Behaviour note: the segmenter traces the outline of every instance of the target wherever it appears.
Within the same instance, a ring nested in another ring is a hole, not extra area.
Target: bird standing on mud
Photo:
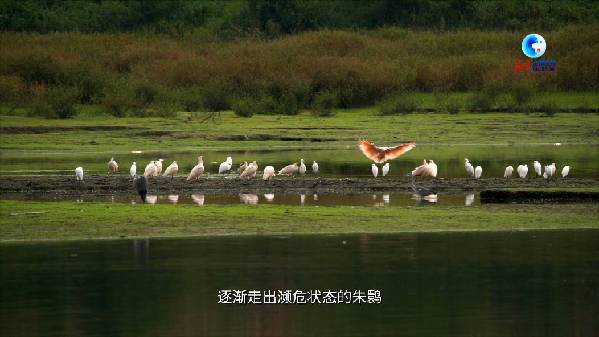
[[[528,168],[527,164],[523,165],[519,165],[517,168],[517,170],[519,177],[523,179],[526,178],[528,172]]]
[[[155,163],[157,170],[155,176],[157,176],[161,174],[162,172],[162,161],[163,163],[164,159],[158,159]]]
[[[437,165],[432,160],[428,161],[424,158],[423,163],[423,164],[415,168],[411,173],[412,177],[417,176],[421,176],[425,177],[428,176],[432,177],[436,177],[437,173]]]
[[[410,150],[416,146],[416,144],[412,142],[410,143],[400,144],[393,147],[377,147],[371,142],[367,140],[360,140],[359,143],[359,147],[362,152],[366,157],[379,164],[384,163],[388,161],[396,158],[402,155]]]
[[[109,162],[108,161],[108,166],[109,174],[114,174],[118,172],[118,164],[114,159],[112,156]]]
[[[377,178],[379,171],[379,170],[375,163],[374,162],[371,166],[371,170],[374,177],[375,178]]]
[[[300,161],[300,165],[298,170],[300,174],[301,175],[305,175],[307,169],[306,168],[306,164],[305,166],[304,161],[303,157]]]
[[[220,164],[219,169],[219,174],[222,174],[227,172],[231,170],[232,166],[232,159],[231,157],[227,157],[225,161]]]
[[[534,169],[537,175],[538,176],[542,176],[542,167],[540,163],[541,162],[535,161],[533,163]]]
[[[143,176],[144,175],[146,178],[155,177],[157,176],[158,168],[155,161],[151,161],[145,168]]]
[[[315,161],[313,161],[312,168],[312,170],[314,174],[318,174],[319,170],[319,164]]]
[[[513,166],[510,165],[505,168],[504,177],[505,178],[509,178],[511,177],[514,170]]]
[[[469,158],[465,158],[465,169],[468,175],[472,177],[474,177],[475,174],[473,165],[472,165],[468,159]]]
[[[240,174],[246,169],[248,165],[247,161],[246,160],[243,164],[242,163],[238,169],[238,173]]]
[[[278,173],[278,175],[288,175],[290,176],[298,172],[299,171],[299,167],[297,163],[293,163],[293,164],[283,167]]]
[[[134,161],[131,166],[130,169],[130,174],[132,178],[133,176],[133,179],[136,175],[136,162]]]
[[[564,166],[561,172],[562,178],[566,178],[564,177],[568,176],[570,170],[570,166]]]
[[[480,179],[482,175],[482,167],[480,166],[476,166],[476,167],[474,171],[474,175],[475,179]]]
[[[82,167],[77,167],[75,170],[76,177],[77,181],[83,181],[83,178],[84,172]]]
[[[195,165],[190,172],[186,180],[188,181],[193,180],[199,180],[199,179],[203,174],[204,173],[203,156],[199,156],[198,159],[198,164]]]
[[[258,166],[256,161],[254,161],[249,165],[248,165],[244,171],[240,174],[240,178],[245,178],[249,180],[250,179],[255,177],[258,169]]]
[[[390,169],[390,165],[389,163],[385,163],[382,168],[382,174],[384,178],[387,174],[388,174]]]
[[[163,175],[164,176],[170,176],[172,181],[174,174],[175,176],[178,172],[178,165],[177,161],[173,161],[166,169]]]
[[[273,166],[267,166],[264,168],[263,175],[263,180],[266,181],[271,179],[275,174],[275,170]]]

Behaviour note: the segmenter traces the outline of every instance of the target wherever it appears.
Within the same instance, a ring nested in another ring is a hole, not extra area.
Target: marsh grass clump
[[[255,107],[254,102],[252,99],[248,98],[241,98],[234,101],[232,108],[236,116],[243,117],[249,118],[255,114]]]
[[[511,88],[509,92],[511,98],[515,106],[514,105],[515,110],[521,111],[526,108],[533,96],[535,92],[533,87],[529,84],[525,83],[515,83]]]
[[[313,115],[319,117],[330,117],[334,115],[334,108],[339,104],[337,95],[333,92],[329,91],[325,91],[317,94],[312,105],[312,111],[311,109]]]
[[[384,100],[379,106],[379,110],[380,114],[384,115],[405,114],[412,113],[418,110],[421,105],[421,101],[415,94],[411,93],[400,93]]]
[[[77,90],[73,88],[67,88],[60,87],[56,88],[51,88],[45,91],[44,95],[34,100],[31,104],[28,111],[28,115],[50,118],[57,118],[64,119],[73,117],[76,113],[75,104],[77,97]]]
[[[549,117],[553,117],[559,110],[559,106],[556,100],[552,98],[546,98],[541,101],[541,102],[536,109],[538,112],[542,112],[545,116]]]

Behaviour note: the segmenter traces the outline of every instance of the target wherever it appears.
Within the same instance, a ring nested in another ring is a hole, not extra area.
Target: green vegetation
[[[167,0],[92,1],[65,1],[5,0],[0,3],[0,26],[2,30],[47,32],[62,31],[105,32],[137,31],[168,34],[174,36],[197,34],[227,38],[246,36],[275,37],[280,35],[324,28],[367,29],[392,25],[415,28],[441,30],[459,28],[490,29],[520,29],[532,27],[548,29],[570,24],[597,22],[599,18],[599,6],[592,0],[566,1],[513,0],[509,1],[435,0],[404,1],[386,0],[354,1],[349,5],[345,0],[297,0],[275,1],[269,0],[203,1]]]
[[[306,233],[388,233],[414,231],[458,231],[487,230],[491,231],[510,230],[598,228],[599,207],[593,204],[579,205],[492,205],[468,208],[442,207],[394,207],[380,208],[358,207],[291,207],[267,205],[252,206],[240,205],[223,206],[167,205],[140,205],[93,203],[4,201],[0,202],[0,241],[27,240],[97,239],[101,238],[218,235]]]
[[[173,151],[222,149],[253,150],[303,148],[337,148],[343,146],[355,146],[357,139],[367,138],[377,142],[391,143],[414,140],[421,144],[533,144],[554,142],[596,144],[596,135],[599,118],[598,114],[559,113],[550,118],[534,113],[497,113],[479,114],[463,113],[455,115],[439,114],[433,119],[429,115],[420,113],[404,115],[379,116],[378,109],[365,109],[338,110],[333,118],[315,118],[306,111],[294,116],[282,115],[256,115],[249,119],[240,117],[231,112],[223,112],[217,115],[213,121],[204,121],[211,115],[204,113],[199,116],[183,112],[172,118],[116,118],[108,116],[86,116],[65,120],[51,120],[14,116],[0,116],[0,149],[5,159],[9,151],[61,151],[127,153],[133,150],[150,150]]]
[[[285,36],[274,40],[247,39],[228,41],[203,40],[192,37],[175,38],[164,35],[55,33],[45,34],[0,32],[0,103],[11,113],[25,109],[31,116],[67,118],[91,105],[115,117],[138,116],[173,116],[176,111],[219,111],[233,109],[241,116],[264,114],[294,115],[303,109],[313,109],[319,117],[329,115],[333,108],[350,108],[371,106],[381,102],[396,102],[391,106],[400,110],[420,109],[417,98],[435,91],[469,96],[461,107],[456,98],[431,108],[436,111],[455,113],[464,110],[484,112],[495,111],[542,111],[550,115],[568,108],[587,113],[599,107],[588,100],[580,100],[572,107],[563,105],[558,97],[554,103],[542,103],[537,97],[591,92],[595,102],[599,85],[599,60],[596,56],[599,40],[599,25],[571,26],[544,33],[546,39],[552,43],[545,57],[558,59],[559,71],[543,76],[517,76],[512,71],[514,60],[524,57],[520,50],[521,32],[468,30],[445,32],[413,31],[392,27],[368,31],[317,31]]]

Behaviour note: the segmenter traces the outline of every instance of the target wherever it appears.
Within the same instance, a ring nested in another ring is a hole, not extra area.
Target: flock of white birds
[[[179,167],[177,161],[173,161],[163,172],[163,163],[164,159],[150,161],[146,166],[143,174],[147,179],[161,175],[172,178],[179,173]],[[308,171],[303,159],[301,159],[300,164],[296,163],[291,164],[284,167],[277,172],[273,166],[266,166],[263,171],[262,179],[266,181],[277,175],[283,175],[290,176],[296,174],[305,175]],[[422,164],[411,171],[411,176],[425,176],[436,177],[438,171],[437,164],[432,160],[428,160],[424,159]],[[259,168],[257,162],[253,161],[252,163],[245,162],[239,166],[238,171],[239,177],[243,179],[251,179],[256,177]],[[536,175],[546,179],[550,179],[556,176],[557,169],[555,163],[543,167],[539,161],[534,161],[533,165]],[[187,177],[188,181],[198,180],[205,172],[203,160],[203,156],[198,156],[198,162],[192,169]],[[474,166],[470,163],[469,159],[465,158],[465,168],[467,175],[479,180],[482,176],[483,169],[480,165]],[[228,156],[219,166],[218,174],[223,174],[230,173],[232,169],[233,165],[232,157]],[[527,177],[529,169],[528,164],[518,165],[516,171],[519,177],[523,179]],[[108,163],[108,170],[109,174],[116,174],[119,170],[119,165],[112,157]],[[505,167],[504,178],[511,178],[514,169],[512,165]],[[83,168],[78,166],[75,170],[77,180],[83,180]],[[133,162],[130,168],[130,175],[134,178],[137,174],[137,163]],[[388,175],[390,170],[390,165],[387,161],[382,167],[382,176]],[[371,167],[372,175],[376,178],[379,174],[379,168],[374,162]],[[567,165],[562,168],[561,174],[562,178],[567,177],[570,171],[570,166]],[[316,175],[319,171],[319,164],[313,160],[312,171]]]

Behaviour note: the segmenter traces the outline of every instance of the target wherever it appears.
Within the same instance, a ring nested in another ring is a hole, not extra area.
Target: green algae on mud
[[[229,205],[225,206],[207,205],[201,207],[194,205],[137,205],[101,203],[49,202],[30,202],[1,200],[0,205],[0,241],[16,241],[92,239],[136,237],[206,236],[229,235],[312,234],[377,233],[460,231],[496,231],[599,228],[599,204],[537,205],[485,205],[478,207],[451,207],[429,206],[397,207],[358,207],[350,206],[328,207],[305,207],[262,205]]]

